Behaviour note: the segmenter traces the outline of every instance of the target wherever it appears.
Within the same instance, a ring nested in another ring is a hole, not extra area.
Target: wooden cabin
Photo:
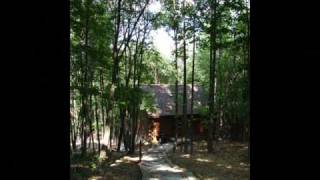
[[[154,104],[156,108],[156,112],[147,112],[147,116],[149,120],[150,135],[153,141],[157,141],[160,135],[163,135],[168,138],[173,138],[175,134],[176,111],[175,108],[175,85],[157,84],[151,85],[142,85],[141,87],[144,92],[151,93],[154,98]],[[195,138],[202,136],[204,132],[203,127],[201,122],[200,107],[207,105],[205,94],[203,88],[198,86],[194,86],[194,104],[192,129],[194,134]],[[177,115],[178,127],[178,137],[185,133],[185,130],[181,121],[182,119],[182,109],[183,85],[178,85],[178,111]],[[191,113],[191,85],[187,85],[187,117],[189,120]]]

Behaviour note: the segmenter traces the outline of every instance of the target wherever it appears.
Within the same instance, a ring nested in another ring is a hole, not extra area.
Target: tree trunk
[[[192,66],[192,79],[191,96],[191,107],[190,114],[191,112],[190,125],[189,129],[190,143],[190,154],[193,154],[193,129],[194,131],[192,124],[193,126],[193,114],[194,98],[194,69],[195,53],[195,32],[195,17],[193,17],[193,49]]]
[[[213,139],[214,137],[213,132],[214,134],[213,129],[215,128],[214,115],[215,94],[214,95],[215,87],[215,73],[216,53],[216,7],[217,5],[216,0],[214,0],[214,2],[210,4],[211,14],[211,19],[210,48],[210,86],[209,95],[210,93],[209,100],[209,118],[208,137],[207,149],[209,153],[213,153]]]
[[[175,141],[173,149],[173,152],[177,151],[176,150],[177,143],[178,139],[178,128],[179,130],[178,123],[178,37],[177,39],[178,29],[177,22],[175,22],[176,29],[175,30],[175,70],[176,74],[175,89]]]
[[[186,63],[187,59],[186,50],[186,32],[185,21],[184,19],[183,28],[183,59],[184,69],[183,77],[184,75],[183,82],[184,80],[183,87],[183,114],[184,132],[185,130],[184,139],[185,139],[184,146],[184,153],[187,153],[188,151],[187,133],[188,126],[187,113],[187,99],[186,82]],[[184,3],[183,6],[185,5],[185,1],[182,3]]]
[[[124,136],[123,134],[124,138],[123,136],[123,142],[125,149],[126,153],[127,152],[129,147],[128,146],[128,141],[130,138],[129,132],[128,131],[124,131]]]
[[[83,109],[85,109],[83,97],[82,95],[81,102],[81,111],[80,109],[81,113],[80,112],[81,116],[81,153],[84,154],[86,153],[86,138],[85,123],[85,110]]]
[[[121,15],[121,0],[118,0],[116,18],[116,24],[115,28],[116,28],[114,37],[113,48],[113,58],[114,62],[113,65],[112,80],[112,84],[115,84],[117,81],[118,68],[119,64],[118,47],[118,40],[120,27]]]
[[[125,111],[123,108],[120,108],[120,130],[118,138],[118,141],[117,152],[121,151],[120,150],[121,145],[124,132],[125,124],[124,126]]]
[[[105,125],[106,127],[107,121],[106,123],[107,117],[105,120],[105,110],[103,102],[104,100],[106,101],[108,100],[103,98],[104,87],[104,83],[103,74],[102,70],[100,70],[100,92],[101,90],[100,97],[101,97],[100,102],[101,111],[102,125],[102,137],[104,137],[105,129]]]
[[[73,111],[71,118],[71,125],[70,123],[71,130],[70,135],[71,133],[71,141],[72,145],[71,143],[72,147],[71,145],[73,151],[77,150],[76,149],[77,134],[76,129],[77,129],[76,125],[75,114],[75,109],[76,105],[74,101],[73,97],[71,97],[72,101],[71,99],[72,103],[71,105],[72,109],[72,113]]]
[[[113,138],[115,136],[113,136],[115,129],[114,124],[115,126],[115,119],[113,117],[113,111],[110,112],[112,113],[108,113],[107,111],[107,116],[109,120],[110,118],[110,122],[109,127],[110,127],[109,140],[109,149],[112,150],[113,146],[112,148]]]
[[[98,151],[100,155],[100,140],[99,125],[99,118],[98,114],[99,116],[98,111],[98,105],[97,98],[95,95],[95,103],[96,107],[95,108],[96,122],[97,135],[98,147]]]
[[[90,109],[89,126],[90,130],[91,140],[93,147],[92,145],[93,151],[94,152],[95,152],[94,141],[94,137],[93,137],[94,135],[92,123],[92,118],[94,118],[92,110],[92,96],[90,93],[90,99],[89,103],[90,107],[89,109]]]

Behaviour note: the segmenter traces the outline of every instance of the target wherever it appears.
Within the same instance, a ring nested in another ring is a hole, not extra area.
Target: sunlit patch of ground
[[[139,167],[137,164],[139,160],[137,153],[133,155],[126,155],[123,153],[118,153],[114,152],[111,158],[106,158],[102,156],[90,154],[86,157],[74,156],[71,159],[71,179],[74,180],[104,180],[133,180],[137,179],[137,180],[141,179],[141,172]]]
[[[248,149],[246,144],[230,142],[220,143],[218,144],[219,148],[218,152],[214,154],[208,154],[206,149],[206,145],[205,141],[200,143],[194,143],[194,153],[193,155],[181,153],[178,151],[174,154],[170,153],[169,157],[174,164],[192,171],[194,175],[200,179],[223,180],[250,180],[250,164],[248,160]]]
[[[104,177],[109,180],[131,180],[140,180],[142,176],[140,169],[136,162],[131,161],[127,160],[123,160],[122,162],[119,162],[117,166],[111,167],[107,167],[105,170],[105,172]]]

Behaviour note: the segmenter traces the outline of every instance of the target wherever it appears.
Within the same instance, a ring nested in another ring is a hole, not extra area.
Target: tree
[[[186,63],[187,59],[186,48],[186,32],[185,11],[185,0],[183,2],[183,121],[185,133],[184,138],[184,152],[187,153],[188,149],[188,145],[186,137],[187,137],[186,132],[188,128],[187,111],[187,99],[186,82]]]
[[[209,153],[213,153],[213,146],[212,142],[214,137],[215,121],[214,113],[215,113],[214,109],[215,99],[215,80],[216,76],[215,78],[216,52],[216,28],[217,14],[216,12],[218,3],[214,0],[210,3],[211,14],[210,23],[211,27],[210,34],[210,79],[209,100],[209,121],[207,149]]]
[[[185,132],[179,135],[185,143],[179,147],[185,152],[192,151],[193,132],[192,130],[194,106],[193,102],[194,96],[193,90],[195,85],[203,86],[209,101],[209,106],[202,106],[204,116],[201,120],[206,125],[208,145],[208,151],[213,152],[213,142],[220,138],[242,141],[247,141],[250,136],[249,129],[250,119],[249,115],[250,57],[250,22],[248,2],[241,0],[219,1],[215,0],[187,1],[161,1],[164,11],[153,13],[148,10],[149,0],[132,0],[128,1],[118,0],[105,1],[101,0],[72,0],[70,14],[70,69],[70,135],[72,151],[76,151],[80,139],[82,153],[86,155],[88,147],[98,153],[101,151],[101,144],[105,134],[109,134],[108,139],[109,150],[116,147],[119,152],[122,143],[128,153],[134,153],[137,140],[142,138],[140,123],[146,123],[141,117],[141,110],[150,110],[151,103],[145,103],[150,96],[141,92],[140,85],[156,83],[175,84],[175,151],[177,146],[178,132]],[[150,32],[160,27],[165,27],[174,40],[173,57],[171,61],[162,57],[152,43]],[[188,106],[186,86],[191,83],[191,102]],[[187,109],[190,104],[191,115],[188,120]],[[183,92],[178,91],[179,84],[183,84]],[[182,116],[180,116],[178,107],[182,107]],[[180,120],[182,127],[177,126]],[[96,141],[99,147],[93,145]],[[192,53],[192,58],[187,57]],[[179,66],[182,59],[181,69]]]
[[[194,66],[195,56],[195,46],[196,42],[195,33],[196,35],[195,26],[195,14],[194,12],[193,21],[193,47],[192,68],[192,77],[191,84],[192,82],[191,91],[191,106],[190,110],[191,115],[190,120],[190,126],[192,126],[193,120],[193,115],[194,99],[194,70],[195,64]],[[189,128],[190,148],[190,154],[194,153],[193,152],[193,128],[191,127]]]

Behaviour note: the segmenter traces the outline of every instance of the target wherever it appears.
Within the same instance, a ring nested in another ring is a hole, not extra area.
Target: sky
[[[166,31],[164,27],[162,27],[154,31],[153,29],[151,32],[151,36],[153,40],[153,45],[154,43],[155,47],[159,52],[164,59],[170,61],[168,62],[173,61],[174,57],[173,53],[171,52],[175,50],[175,46],[174,41]],[[151,2],[149,6],[148,5],[148,10],[149,10],[154,13],[161,11],[161,5],[159,1],[160,0],[151,0]],[[190,46],[187,46],[187,52],[190,57],[191,55],[192,46],[188,45]],[[191,2],[190,0],[186,1],[191,3],[192,1]],[[178,62],[180,64],[183,62],[179,62],[179,59]]]
[[[172,52],[174,49],[174,42],[173,40],[165,30],[165,28],[161,28],[154,31],[154,29],[151,33],[151,35],[153,39],[153,44],[154,42],[155,47],[160,53],[164,58],[168,60],[173,58],[172,53]]]
[[[174,50],[174,42],[173,40],[165,30],[165,28],[159,28],[161,29],[153,30],[151,32],[151,37],[153,38],[153,42],[156,48],[160,53],[166,60],[170,60],[173,59],[173,56],[171,52]],[[150,4],[147,9],[154,13],[161,11],[161,5],[159,1],[160,0],[151,0]],[[187,3],[191,3],[194,1],[188,0],[187,1]],[[248,5],[250,9],[250,5],[249,1],[247,1],[249,5]]]
[[[156,49],[158,50],[164,59],[169,60],[173,59],[172,51],[174,50],[174,42],[173,40],[165,30],[163,27],[156,30],[152,30],[151,32],[151,36]],[[151,12],[155,13],[161,11],[161,5],[159,2],[159,1],[152,0],[149,7],[148,8]]]

